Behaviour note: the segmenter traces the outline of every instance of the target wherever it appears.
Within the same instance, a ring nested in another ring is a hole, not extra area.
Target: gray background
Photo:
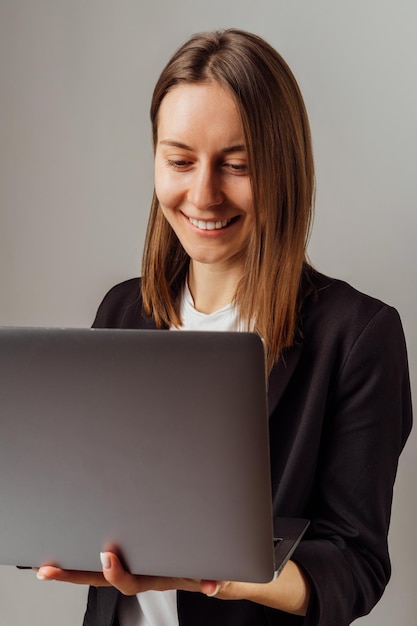
[[[117,281],[139,274],[142,243],[152,189],[152,157],[148,112],[151,90],[161,68],[175,48],[194,31],[233,26],[249,29],[265,37],[280,50],[296,74],[308,105],[313,132],[318,186],[315,227],[310,246],[311,260],[320,270],[350,281],[357,287],[396,306],[401,313],[408,341],[412,378],[416,383],[417,349],[415,274],[417,102],[416,60],[416,0],[354,0],[348,3],[329,0],[186,1],[108,0],[0,0],[0,325],[89,326],[104,292]],[[395,496],[391,538],[393,579],[380,605],[360,624],[384,626],[393,623],[414,626],[417,607],[415,582],[417,578],[415,521],[416,505],[416,438],[413,434],[401,462]],[[0,567],[0,626],[80,625],[87,590],[58,583],[37,582],[32,572],[20,572],[10,567]]]

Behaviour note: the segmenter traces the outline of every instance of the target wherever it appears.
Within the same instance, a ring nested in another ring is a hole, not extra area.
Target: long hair
[[[234,300],[243,323],[263,337],[267,351],[267,363],[270,370],[284,348],[293,345],[297,328],[297,318],[301,300],[301,285],[304,269],[307,265],[306,250],[314,203],[314,168],[309,121],[300,90],[290,69],[281,56],[263,39],[250,33],[234,29],[195,35],[176,52],[162,72],[154,90],[151,107],[154,148],[157,142],[158,113],[163,98],[175,85],[217,82],[233,94],[241,119],[246,143],[255,214],[255,228],[248,246],[243,277],[238,284]],[[142,273],[142,290],[145,312],[155,318],[157,326],[181,326],[178,308],[178,297],[187,275],[189,258],[159,207],[158,200],[154,193],[144,250]]]

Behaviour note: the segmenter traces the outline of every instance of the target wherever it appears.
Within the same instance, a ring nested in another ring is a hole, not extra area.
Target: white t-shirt
[[[175,590],[162,591],[164,592],[152,591],[140,593],[135,597],[122,596],[119,603],[118,616],[120,626],[179,626],[178,618],[176,592]],[[183,292],[180,307],[180,316],[184,325],[174,330],[235,331],[240,330],[236,308],[230,304],[210,314],[201,313],[195,309],[192,296],[186,283]]]

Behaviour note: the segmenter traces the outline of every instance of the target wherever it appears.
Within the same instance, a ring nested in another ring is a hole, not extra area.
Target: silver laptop
[[[55,564],[66,569],[100,570],[99,554],[103,549],[117,549],[126,567],[133,573],[197,578],[265,582],[286,562],[307,526],[304,520],[279,520],[274,534],[271,505],[266,389],[263,342],[253,333],[244,333],[135,330],[0,328],[0,563],[21,566]]]

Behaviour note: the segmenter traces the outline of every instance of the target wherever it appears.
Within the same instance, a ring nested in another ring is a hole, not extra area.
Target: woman
[[[91,585],[84,626],[179,624],[280,625],[344,626],[369,611],[381,596],[390,574],[387,540],[393,486],[399,456],[411,426],[410,393],[405,346],[401,325],[396,310],[312,269],[305,256],[314,196],[314,173],[309,124],[300,91],[291,72],[279,54],[257,36],[235,30],[194,36],[175,54],[161,74],[154,92],[151,110],[155,155],[155,189],[144,252],[142,280],[129,280],[111,289],[98,310],[95,327],[253,330],[262,336],[266,344],[269,381],[271,464],[274,515],[306,517],[311,520],[310,530],[278,578],[266,584],[130,576],[113,553],[102,554],[103,573],[69,572],[42,566],[37,576]]]

